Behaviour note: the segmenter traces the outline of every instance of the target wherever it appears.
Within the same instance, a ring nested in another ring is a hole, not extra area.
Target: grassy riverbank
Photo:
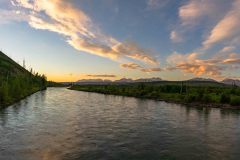
[[[229,86],[222,84],[214,82],[183,82],[185,83],[179,82],[158,82],[156,83],[146,83],[124,84],[100,85],[76,85],[71,87],[70,89],[75,90],[81,91],[94,92],[106,94],[118,95],[135,97],[142,98],[146,98],[171,102],[185,104],[203,106],[213,107],[232,108],[240,108],[240,88],[236,86]]]
[[[44,75],[40,75],[37,73],[35,73],[31,70],[29,71],[24,68],[7,56],[1,52],[0,53],[0,108],[6,106],[7,106],[22,99],[31,94],[37,92],[37,91],[46,89],[47,81],[46,82],[46,77]]]

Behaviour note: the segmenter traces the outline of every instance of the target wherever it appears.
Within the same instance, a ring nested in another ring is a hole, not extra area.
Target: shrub
[[[196,96],[192,94],[189,94],[185,96],[184,101],[187,102],[192,102],[196,101]]]
[[[223,93],[220,98],[220,102],[223,103],[229,103],[231,99],[230,95],[228,95],[224,93]]]
[[[211,96],[208,94],[204,94],[202,98],[202,101],[206,103],[211,102]]]
[[[234,106],[240,106],[240,96],[235,96],[231,97],[231,99],[230,104]]]

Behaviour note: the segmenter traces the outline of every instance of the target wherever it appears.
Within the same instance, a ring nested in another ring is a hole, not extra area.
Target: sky
[[[123,78],[130,78],[134,79],[141,78],[159,77],[166,80],[183,80],[195,77],[212,78],[219,80],[230,78],[240,79],[240,0],[120,0],[0,0],[0,50],[22,65],[24,59],[28,69],[32,68],[36,71],[47,76],[49,80],[60,82],[67,81],[76,81],[80,79],[109,79],[113,80]]]

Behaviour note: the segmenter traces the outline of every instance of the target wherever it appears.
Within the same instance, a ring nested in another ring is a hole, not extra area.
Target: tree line
[[[92,92],[96,92],[100,93],[117,95],[130,96],[142,98],[148,98],[160,100],[164,100],[177,102],[190,103],[198,102],[199,103],[224,104],[228,104],[234,106],[240,106],[240,88],[236,86],[231,86],[211,84],[201,85],[196,84],[194,85],[189,85],[179,82],[178,84],[174,83],[165,84],[157,83],[142,83],[138,84],[118,85],[76,85],[71,87],[71,89]]]
[[[46,88],[47,82],[46,77],[43,75],[39,75],[38,73],[34,74],[33,74],[29,72],[29,74],[26,74],[12,75],[8,73],[7,75],[3,76],[1,74],[0,81],[0,104],[3,105],[7,105],[20,99],[37,91],[42,90]]]

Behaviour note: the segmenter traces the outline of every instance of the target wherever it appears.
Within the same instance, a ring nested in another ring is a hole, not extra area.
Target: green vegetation
[[[70,89],[75,90],[102,93],[107,94],[129,96],[143,98],[147,98],[167,101],[179,103],[209,105],[214,107],[217,106],[222,106],[222,107],[226,106],[230,107],[230,105],[240,107],[240,88],[236,86],[228,86],[220,83],[214,82],[193,82],[187,81],[185,82],[168,82],[146,83],[119,84],[105,85],[76,85],[71,87]]]
[[[0,53],[0,107],[9,105],[31,94],[40,90],[46,89],[47,81],[46,82],[46,77],[44,75],[40,75],[37,73],[33,73],[33,70],[29,71],[15,62],[11,59],[1,52]]]
[[[66,87],[68,85],[64,85],[64,84],[51,81],[48,81],[47,83],[47,87]]]

